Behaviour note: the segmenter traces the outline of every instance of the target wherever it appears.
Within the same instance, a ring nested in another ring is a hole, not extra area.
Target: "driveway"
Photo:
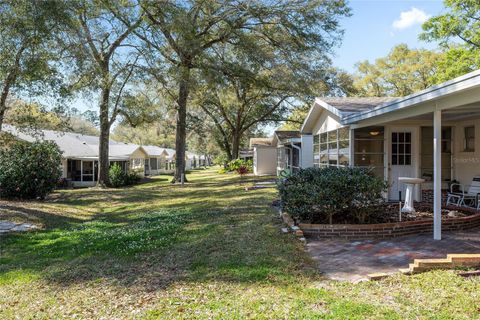
[[[416,258],[445,258],[448,253],[480,253],[480,229],[464,231],[443,233],[441,241],[435,241],[432,234],[408,236],[385,240],[333,240],[329,239],[321,240],[307,240],[307,250],[317,262],[319,270],[330,279],[356,282],[366,278],[367,274],[380,272],[391,273],[397,272],[399,268],[406,268]]]

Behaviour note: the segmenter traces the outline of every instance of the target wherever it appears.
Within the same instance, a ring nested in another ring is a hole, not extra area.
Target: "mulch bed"
[[[386,223],[399,222],[399,203],[390,202],[386,202],[375,207],[370,213],[366,220],[361,224],[371,224]],[[433,220],[433,206],[431,203],[415,202],[414,207],[416,212],[412,214],[402,213],[402,221],[410,221]],[[480,212],[475,209],[463,207],[452,206],[442,207],[442,219],[455,218],[469,216]],[[350,215],[346,213],[333,218],[333,224],[359,224],[354,215]],[[313,223],[328,224],[328,221],[316,221],[315,219],[312,221],[295,221],[298,223]],[[274,203],[271,205],[279,205],[279,203]]]

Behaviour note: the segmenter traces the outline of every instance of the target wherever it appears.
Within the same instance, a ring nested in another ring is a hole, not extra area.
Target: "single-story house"
[[[165,167],[166,172],[173,172],[175,169],[176,152],[175,149],[165,148],[166,154],[167,152]]]
[[[22,131],[11,125],[4,124],[1,130],[11,134],[15,137],[20,140],[31,142],[38,140],[52,141],[56,143],[62,152],[62,178],[67,179],[73,186],[78,187],[94,186],[98,179],[99,137],[66,132],[62,132],[49,130],[40,130],[34,134]],[[147,155],[146,151],[140,146],[133,144],[127,144],[110,140],[109,149],[109,158],[110,164],[118,164],[125,170],[137,172],[140,176],[144,176],[144,166]]]
[[[167,161],[168,153],[165,148],[163,148],[156,146],[142,146],[146,152],[148,156],[145,161],[145,175],[156,175],[168,172],[167,165]]]
[[[253,153],[253,169],[255,175],[278,175],[285,170],[292,172],[304,167],[308,167],[312,165],[313,161],[310,157],[313,152],[308,150],[312,147],[312,135],[302,134],[298,131],[289,131],[279,130],[274,132],[273,138],[250,138],[250,148]],[[305,146],[306,153],[305,156],[302,146]]]
[[[250,138],[250,148],[253,153],[253,171],[254,175],[276,175],[277,159],[277,154],[276,147],[273,143],[273,138]]]
[[[404,97],[396,98],[375,97],[371,98],[317,98],[310,110],[301,128],[301,136],[313,136],[313,146],[307,150],[303,145],[303,156],[308,156],[316,167],[333,166],[337,167],[348,166],[369,167],[379,176],[389,182],[389,188],[385,198],[398,201],[400,191],[403,199],[405,186],[397,181],[399,177],[419,177],[428,180],[416,191],[415,200],[434,198],[434,239],[441,239],[441,210],[442,194],[453,180],[469,186],[474,176],[480,175],[480,69],[462,76]]]
[[[287,170],[291,172],[297,171],[301,166],[301,136],[299,131],[275,131],[273,138],[272,143],[276,148],[276,153],[277,159],[276,174],[279,175],[283,170]]]

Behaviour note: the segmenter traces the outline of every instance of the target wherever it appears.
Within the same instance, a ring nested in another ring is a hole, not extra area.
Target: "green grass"
[[[303,245],[291,235],[280,233],[281,224],[270,204],[277,197],[275,189],[243,190],[248,183],[233,175],[219,175],[212,169],[192,172],[188,177],[189,183],[184,187],[170,185],[168,176],[156,177],[150,182],[135,187],[115,190],[98,190],[86,189],[58,191],[44,202],[0,202],[0,220],[7,218],[17,221],[30,221],[42,227],[39,231],[0,237],[0,319],[102,318],[189,319],[246,319],[465,319],[480,318],[480,280],[459,278],[452,272],[432,272],[410,277],[398,276],[378,282],[356,284],[331,282],[322,278],[313,262],[303,250]]]

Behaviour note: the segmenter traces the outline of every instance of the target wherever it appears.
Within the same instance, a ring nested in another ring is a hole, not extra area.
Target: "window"
[[[434,163],[433,160],[433,127],[421,127],[421,177],[429,181],[433,180]],[[452,131],[451,127],[442,127],[441,134],[441,168],[442,180],[447,181],[451,180],[451,169],[452,165],[451,150],[451,145]]]
[[[314,167],[339,166],[347,166],[350,164],[349,157],[349,128],[342,128],[333,130],[314,136]]]
[[[474,126],[464,127],[464,151],[467,152],[474,152],[475,150],[475,128]]]
[[[411,132],[392,132],[392,148],[391,161],[391,165],[411,165],[412,161],[411,138]]]
[[[157,158],[150,158],[150,169],[153,170],[157,170],[158,166]]]
[[[375,174],[380,177],[384,177],[384,159],[385,155],[384,148],[384,127],[366,127],[368,128],[354,129],[354,166],[361,167],[372,168]]]
[[[92,161],[83,161],[83,165],[82,180],[85,181],[94,181],[94,162]]]
[[[144,159],[140,158],[134,158],[132,162],[132,169],[139,168],[141,168],[143,163],[144,163]]]

